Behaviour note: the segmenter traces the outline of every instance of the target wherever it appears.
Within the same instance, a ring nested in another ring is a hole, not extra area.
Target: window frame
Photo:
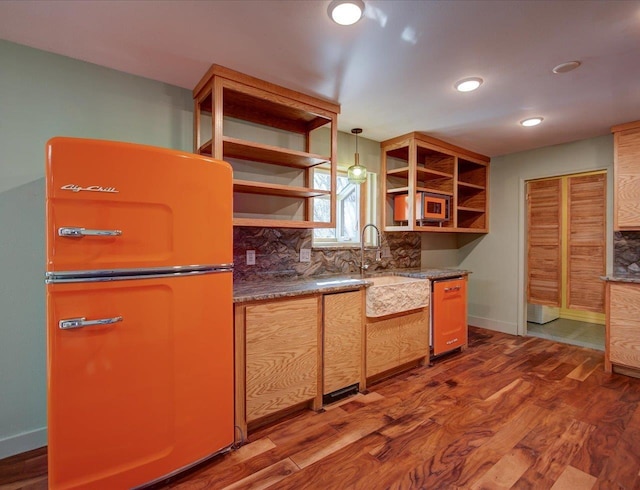
[[[375,173],[368,172],[367,179],[365,183],[358,186],[359,196],[358,207],[359,205],[358,227],[360,231],[365,223],[374,222],[374,218],[377,214],[377,203],[375,199],[375,189],[377,177]],[[329,238],[315,237],[315,228],[312,233],[312,248],[360,248],[361,244],[361,237],[359,233],[355,240],[344,241],[337,238],[337,232],[341,218],[341,214],[339,208],[341,199],[339,195],[336,195],[336,227],[330,229],[334,231],[334,238]],[[347,169],[339,166],[337,169],[337,175],[341,177],[346,177],[347,173]],[[371,230],[367,230],[367,235],[365,238],[365,244],[371,243]],[[313,172],[317,171],[329,173],[328,169],[319,168],[315,168]]]

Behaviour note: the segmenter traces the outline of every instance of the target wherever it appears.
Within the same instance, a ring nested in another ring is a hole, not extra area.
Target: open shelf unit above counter
[[[234,169],[234,226],[244,226],[307,228],[330,228],[335,226],[337,115],[340,111],[339,105],[285,88],[214,64],[194,89],[194,152],[229,162]],[[314,221],[314,207],[318,199],[323,200],[324,209],[329,201],[330,219]],[[317,167],[330,174],[330,184],[320,189],[314,187],[314,171]]]
[[[488,233],[488,192],[489,158],[417,132],[414,132],[381,142],[384,205],[383,210],[383,222],[385,231],[418,231],[441,232]]]

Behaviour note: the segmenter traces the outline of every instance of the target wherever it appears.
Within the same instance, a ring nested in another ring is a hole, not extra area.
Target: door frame
[[[527,336],[526,306],[527,256],[526,250],[527,244],[527,217],[526,184],[530,181],[548,178],[552,178],[604,171],[606,175],[606,222],[605,226],[606,240],[606,268],[604,272],[608,275],[612,273],[613,264],[613,169],[605,166],[599,166],[595,168],[578,169],[570,172],[564,171],[553,173],[546,173],[535,176],[521,177],[519,182],[518,215],[518,288],[517,321],[517,336]]]

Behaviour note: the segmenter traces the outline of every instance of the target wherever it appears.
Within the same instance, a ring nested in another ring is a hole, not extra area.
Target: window
[[[363,225],[362,220],[370,221],[369,216],[374,216],[375,210],[371,213],[372,205],[366,206],[367,196],[374,196],[376,192],[370,192],[369,189],[375,189],[375,174],[369,173],[367,183],[362,185],[356,185],[348,182],[346,171],[338,170],[337,177],[336,216],[336,228],[330,228],[313,229],[313,246],[345,245],[360,246],[360,231]],[[328,196],[314,199],[314,221],[330,221],[330,200]],[[328,170],[322,169],[314,169],[314,188],[326,190],[330,190],[330,174]],[[364,207],[368,212],[362,213]]]

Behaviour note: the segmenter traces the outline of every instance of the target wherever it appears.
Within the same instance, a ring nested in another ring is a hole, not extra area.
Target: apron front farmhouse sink
[[[399,276],[380,276],[365,279],[374,283],[366,289],[366,317],[379,317],[425,307],[429,305],[429,281],[425,279],[421,279]]]

